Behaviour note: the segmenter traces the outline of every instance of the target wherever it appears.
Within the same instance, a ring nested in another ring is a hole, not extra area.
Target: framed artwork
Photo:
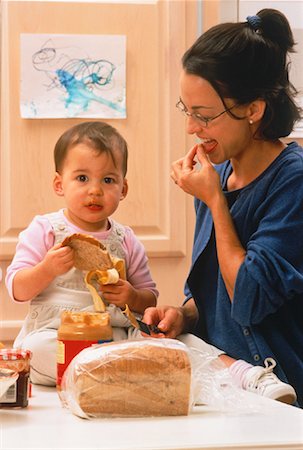
[[[20,34],[20,41],[21,68],[20,105],[21,117],[35,119],[48,118],[67,118],[71,117],[88,118],[126,118],[126,35],[90,35],[46,34]]]

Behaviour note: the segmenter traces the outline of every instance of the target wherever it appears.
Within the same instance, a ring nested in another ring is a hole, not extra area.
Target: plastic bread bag
[[[238,387],[232,378],[228,369],[219,358],[189,346],[191,358],[192,369],[195,375],[196,380],[194,384],[195,392],[193,393],[195,405],[206,405],[217,411],[234,414],[236,412],[246,414],[249,412],[259,412],[262,408],[262,404],[258,405],[253,400],[255,393],[251,396],[247,396],[246,392]]]
[[[106,417],[130,417],[187,415],[190,411],[194,404],[194,382],[195,378],[192,372],[189,350],[183,343],[172,339],[163,339],[147,338],[136,340],[128,340],[106,344],[95,345],[83,350],[73,359],[65,372],[62,382],[62,390],[60,396],[63,401],[63,405],[67,407],[75,414],[83,418]]]
[[[83,350],[72,360],[63,377],[60,396],[64,406],[68,408],[76,415],[84,418],[107,417],[138,417],[161,416],[176,416],[187,415],[193,411],[195,405],[207,405],[219,411],[228,412],[246,412],[252,408],[244,398],[242,391],[236,387],[229,375],[228,370],[218,358],[186,345],[178,340],[147,338],[136,340],[127,340],[106,344],[94,345]]]

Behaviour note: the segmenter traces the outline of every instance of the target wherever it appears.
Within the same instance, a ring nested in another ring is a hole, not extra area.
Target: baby
[[[101,241],[111,255],[124,260],[126,271],[126,279],[120,278],[117,283],[105,285],[101,296],[108,304],[115,341],[141,335],[139,331],[130,326],[130,321],[121,313],[126,304],[135,313],[142,315],[147,307],[156,305],[158,292],[150,273],[144,247],[136,237],[130,227],[123,225],[110,218],[129,191],[126,178],[128,150],[124,138],[111,126],[103,122],[94,121],[81,123],[67,130],[56,143],[54,154],[56,172],[53,183],[54,192],[65,200],[65,208],[48,214],[36,216],[27,228],[20,234],[14,258],[7,271],[6,284],[11,297],[18,302],[30,302],[29,312],[21,330],[14,343],[14,347],[22,347],[33,351],[31,366],[31,378],[33,383],[48,385],[56,385],[56,340],[62,311],[94,310],[92,297],[85,284],[83,271],[74,268],[74,252],[70,247],[60,245],[65,237],[74,233],[88,234]]]

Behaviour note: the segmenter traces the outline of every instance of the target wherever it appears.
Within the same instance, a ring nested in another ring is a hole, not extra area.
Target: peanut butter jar
[[[61,388],[61,383],[64,372],[71,361],[81,350],[95,344],[99,344],[113,341],[113,334],[110,322],[110,316],[108,312],[76,312],[64,311],[61,316],[61,324],[58,330],[57,349],[57,387],[60,392]]]

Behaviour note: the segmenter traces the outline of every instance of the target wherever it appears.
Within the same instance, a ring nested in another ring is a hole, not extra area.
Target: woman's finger
[[[206,164],[212,165],[207,155],[204,150],[202,145],[200,144],[197,149],[197,153],[196,154],[198,159],[201,164],[205,163]]]
[[[183,171],[187,172],[192,170],[195,164],[195,163],[194,159],[197,153],[198,147],[197,143],[195,146],[190,149],[183,159],[183,162],[182,167]]]

